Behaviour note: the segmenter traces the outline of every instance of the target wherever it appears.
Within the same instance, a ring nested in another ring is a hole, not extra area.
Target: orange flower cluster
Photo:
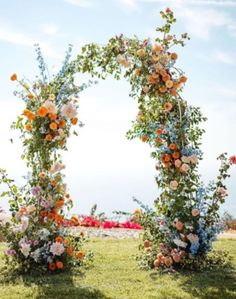
[[[175,165],[175,161],[180,158],[180,153],[177,149],[176,145],[172,143],[169,145],[169,149],[173,152],[170,154],[167,153],[162,155],[161,158],[162,162],[166,168],[170,168],[173,165]]]

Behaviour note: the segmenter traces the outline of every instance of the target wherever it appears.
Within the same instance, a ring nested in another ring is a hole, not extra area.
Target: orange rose
[[[167,92],[167,88],[164,84],[163,86],[159,88],[159,90],[162,94],[163,93]]]
[[[57,124],[54,122],[52,122],[52,124],[51,122],[49,126],[51,130],[56,130],[57,128]]]
[[[165,154],[164,161],[166,162],[170,162],[171,158],[172,157],[168,154]]]
[[[52,135],[51,134],[48,134],[45,136],[45,140],[48,141],[52,141]]]
[[[67,248],[70,244],[70,241],[71,240],[68,239],[64,240],[64,243]]]
[[[172,143],[169,145],[169,147],[171,150],[175,150],[176,149],[176,145]]]
[[[62,215],[57,214],[56,216],[55,214],[55,221],[58,226],[62,224],[63,220],[63,219]]]
[[[59,145],[63,146],[65,143],[65,139],[63,139],[59,141]]]
[[[71,256],[73,256],[75,252],[73,248],[69,247],[66,249],[68,255]]]
[[[64,128],[64,127],[66,123],[64,119],[61,119],[59,122],[58,127],[60,128]]]
[[[136,68],[138,69],[135,69],[135,74],[136,76],[140,76],[142,71],[140,68]]]
[[[52,121],[56,120],[57,116],[56,114],[52,113],[51,113],[48,115],[51,121]]]
[[[164,111],[166,112],[170,112],[172,110],[173,106],[170,102],[168,102],[164,104]]]
[[[141,139],[144,143],[145,142],[148,140],[148,137],[146,136],[142,136]]]
[[[35,97],[31,94],[29,94],[26,96],[30,99],[33,99]]]
[[[56,180],[52,180],[50,183],[52,187],[56,187],[57,183],[57,181]]]
[[[170,75],[166,74],[167,75],[162,76],[162,80],[165,82],[168,82],[166,81],[170,80],[171,76],[170,78]]]
[[[11,81],[13,81],[17,80],[17,76],[18,75],[14,74],[10,77]]]
[[[72,225],[76,225],[75,226],[79,224],[78,218],[76,216],[72,216],[71,219]]]
[[[159,127],[156,131],[156,133],[160,135],[161,134],[163,133],[163,130],[160,128]]]
[[[32,131],[32,124],[28,123],[25,125],[25,129],[30,132]]]
[[[172,155],[175,160],[180,158],[180,153],[178,152],[174,152]]]
[[[76,125],[78,122],[78,118],[72,118],[71,121],[72,125]]]
[[[62,262],[60,261],[59,260],[56,264],[56,267],[59,269],[63,269],[64,266]]]
[[[63,237],[59,236],[55,238],[55,241],[59,243],[63,243],[64,240]]]
[[[175,88],[173,88],[170,90],[170,94],[174,97],[178,96],[177,95],[177,92]]]
[[[185,83],[187,81],[187,77],[185,76],[181,76],[179,79],[179,80],[181,83]]]
[[[45,210],[41,210],[43,211],[40,211],[40,216],[43,218],[47,216],[47,212]]]
[[[42,106],[37,110],[38,115],[43,118],[47,116],[46,115],[48,114],[48,109],[46,107]]]
[[[83,259],[84,255],[84,252],[82,251],[78,251],[77,254],[77,258],[82,259]]]
[[[34,120],[35,118],[35,114],[31,111],[28,109],[26,109],[22,112],[24,113],[22,114],[26,116],[28,120]]]
[[[48,217],[52,222],[55,218],[55,213],[53,212],[49,212]]]
[[[49,268],[51,271],[55,271],[56,269],[56,264],[52,262],[52,263],[49,264]]]
[[[173,60],[177,60],[178,56],[176,53],[172,53],[171,56],[172,61]]]
[[[56,208],[60,208],[63,207],[64,203],[64,201],[62,198],[61,200],[57,200],[55,204]]]

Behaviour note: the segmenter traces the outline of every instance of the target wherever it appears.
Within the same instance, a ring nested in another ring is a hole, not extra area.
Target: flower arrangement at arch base
[[[72,200],[63,181],[64,176],[61,171],[66,167],[62,164],[58,150],[66,150],[67,139],[70,135],[71,127],[77,124],[82,125],[77,116],[78,102],[78,94],[85,86],[75,86],[73,76],[64,73],[70,56],[71,49],[69,48],[62,70],[49,82],[46,74],[46,67],[39,47],[37,47],[38,59],[42,77],[31,84],[23,80],[18,80],[16,74],[11,76],[11,80],[17,82],[23,89],[19,92],[15,92],[25,103],[25,108],[12,127],[20,130],[24,148],[22,158],[26,160],[31,171],[27,178],[27,184],[19,189],[8,176],[5,170],[0,170],[0,181],[9,188],[0,195],[8,198],[11,215],[0,208],[0,232],[4,237],[8,247],[5,252],[6,264],[22,272],[36,271],[41,272],[58,272],[68,270],[72,267],[80,266],[92,259],[92,253],[83,251],[83,243],[87,240],[82,233],[78,236],[73,236],[64,228],[65,216],[65,210],[69,211],[73,204]]]

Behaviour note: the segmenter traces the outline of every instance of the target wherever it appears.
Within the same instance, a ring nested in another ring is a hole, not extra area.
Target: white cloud
[[[90,0],[65,0],[65,2],[66,2],[73,5],[81,7],[90,7],[94,5],[94,2]]]
[[[52,23],[45,23],[47,24],[43,24],[41,27],[43,33],[50,36],[54,36],[58,33],[59,29],[57,25]]]
[[[214,29],[221,28],[225,28],[232,36],[236,37],[236,21],[226,12],[217,8],[222,7],[232,7],[236,6],[236,1],[226,0],[116,0],[121,4],[124,9],[132,10],[136,10],[141,9],[141,5],[145,3],[149,3],[158,4],[164,5],[165,7],[170,6],[174,11],[177,17],[180,17],[181,21],[184,23],[186,28],[191,35],[205,40],[210,38],[211,33]]]
[[[24,33],[13,31],[7,28],[2,27],[1,29],[0,27],[0,41],[1,41],[21,46],[24,46],[32,48],[34,44],[38,43],[42,49],[44,53],[45,56],[53,57],[55,59],[62,59],[62,56],[58,54],[58,49],[57,51],[53,49],[52,45],[49,43],[34,37],[32,37]]]
[[[185,25],[189,33],[202,39],[209,39],[211,33],[213,29],[224,27],[228,30],[228,26],[232,24],[233,22],[232,18],[226,13],[218,10],[213,9],[197,8],[180,7],[176,7],[176,15],[181,18],[181,20]]]
[[[230,65],[234,65],[235,63],[235,58],[232,54],[222,51],[218,50],[214,52],[212,56],[212,59],[218,62]]]
[[[138,4],[137,0],[119,0],[120,5],[126,10],[128,9],[129,10],[136,10],[138,8]]]

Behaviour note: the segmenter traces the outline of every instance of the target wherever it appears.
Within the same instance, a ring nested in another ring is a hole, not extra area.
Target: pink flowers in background
[[[108,229],[116,228],[133,229],[138,229],[138,230],[142,229],[142,226],[139,224],[130,220],[126,220],[125,222],[121,222],[110,220],[103,220],[105,221],[100,220],[93,216],[81,216],[79,219],[78,223],[76,226],[90,227]],[[64,224],[67,226],[73,226],[73,224],[68,221]]]
[[[236,164],[236,156],[234,156],[236,155],[232,156],[231,155],[230,160],[232,164]]]

